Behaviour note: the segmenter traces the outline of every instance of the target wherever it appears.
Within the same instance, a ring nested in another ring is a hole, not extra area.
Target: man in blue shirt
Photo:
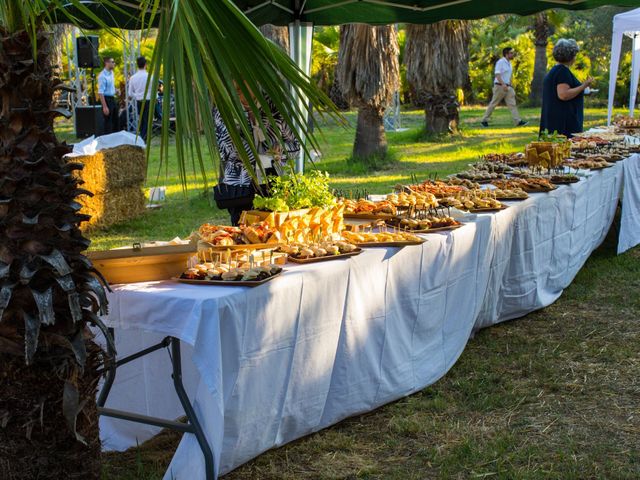
[[[98,93],[102,108],[104,120],[104,135],[118,131],[118,108],[115,99],[115,84],[113,71],[115,66],[115,61],[113,57],[104,57],[104,68],[98,78]]]

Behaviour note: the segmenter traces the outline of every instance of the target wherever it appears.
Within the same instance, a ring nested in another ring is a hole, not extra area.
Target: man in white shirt
[[[488,121],[493,111],[503,100],[510,111],[516,126],[523,126],[529,123],[521,119],[516,104],[516,98],[515,91],[511,85],[512,71],[511,61],[515,56],[515,52],[512,47],[507,47],[503,49],[503,57],[496,62],[495,69],[495,74],[492,98],[482,119],[481,124],[485,127],[489,126]]]
[[[149,74],[146,70],[146,58],[142,56],[137,59],[138,71],[129,79],[128,90],[128,96],[136,101],[138,116],[138,126],[140,135],[146,143],[147,137],[148,118],[150,106],[151,92],[151,82],[150,82],[148,91],[145,91]]]
[[[118,131],[118,111],[117,104],[115,100],[115,88],[114,73],[115,61],[113,57],[106,57],[103,59],[104,67],[98,78],[98,93],[102,108],[104,123],[104,134],[109,134]]]

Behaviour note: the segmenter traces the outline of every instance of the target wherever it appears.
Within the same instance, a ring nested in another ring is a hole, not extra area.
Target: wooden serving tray
[[[267,243],[247,244],[225,245],[215,245],[201,240],[197,243],[199,247],[203,247],[207,249],[211,249],[214,251],[239,250],[247,250],[266,249],[270,248],[275,249],[282,244],[280,243]]]
[[[530,197],[526,196],[528,197],[494,197],[499,201],[523,201],[528,199]]]
[[[523,187],[522,188],[525,192],[529,194],[536,193],[547,193],[555,190],[558,187],[554,187],[549,189],[530,189]]]
[[[595,171],[613,167],[614,165],[615,164],[610,164],[609,165],[598,167],[594,167],[588,169],[594,171]]]
[[[419,241],[407,241],[385,242],[370,242],[354,243],[356,246],[365,248],[380,247],[403,247],[407,246],[420,245],[427,241],[426,239],[422,239]]]
[[[441,227],[425,229],[417,230],[405,230],[409,233],[414,234],[425,234],[442,232],[454,230],[459,228],[463,226],[462,222],[461,224],[457,224],[445,227]]]
[[[342,218],[349,219],[387,219],[396,217],[396,215],[390,214],[380,213],[376,214],[372,213],[344,213]]]
[[[235,281],[213,280],[208,280],[186,279],[181,278],[177,277],[172,277],[171,280],[181,283],[196,285],[223,286],[239,286],[256,287],[265,283],[281,275],[282,271],[279,272],[262,280],[256,281]]]
[[[467,210],[471,213],[487,213],[496,212],[504,210],[509,207],[507,206],[509,205],[502,205],[501,207],[493,208],[483,208],[473,209]]]
[[[558,185],[566,185],[570,184],[577,183],[580,181],[580,178],[575,178],[577,179],[569,180],[559,180],[553,181],[555,180],[550,180],[553,184]]]
[[[362,252],[362,248],[358,248],[352,252],[335,255],[328,255],[320,257],[304,258],[305,259],[288,256],[288,261],[293,263],[304,264],[315,263],[327,261],[340,259],[358,255]]]

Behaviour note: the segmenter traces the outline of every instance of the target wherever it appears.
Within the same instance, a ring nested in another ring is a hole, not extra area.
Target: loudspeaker
[[[104,133],[104,118],[101,105],[95,105],[91,106],[80,106],[75,109],[76,137],[81,138],[85,138],[94,135],[98,136]]]
[[[99,44],[99,36],[86,36],[84,37],[77,37],[76,40],[78,67],[83,68],[100,68],[100,62],[98,50]]]

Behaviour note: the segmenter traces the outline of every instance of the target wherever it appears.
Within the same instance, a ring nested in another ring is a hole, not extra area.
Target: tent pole
[[[608,108],[607,125],[611,125],[611,121],[613,106],[617,75],[619,64],[623,32],[616,31],[614,20],[614,31],[612,37],[609,84],[608,101]]]
[[[296,20],[289,24],[290,48],[290,57],[301,69],[307,76],[310,75],[313,31],[313,24],[309,22],[303,22]],[[292,98],[302,111],[306,112],[308,108],[308,98],[297,95],[297,92],[292,90]],[[304,173],[305,154],[304,149],[301,148],[295,167],[296,172],[300,173]],[[300,126],[298,130],[302,143],[307,139],[302,135]],[[304,118],[305,126],[308,122],[308,114],[304,114]]]
[[[640,54],[640,38],[637,32],[633,37],[631,74],[629,108],[630,116],[633,117],[634,115],[640,72],[640,58],[638,58]]]

